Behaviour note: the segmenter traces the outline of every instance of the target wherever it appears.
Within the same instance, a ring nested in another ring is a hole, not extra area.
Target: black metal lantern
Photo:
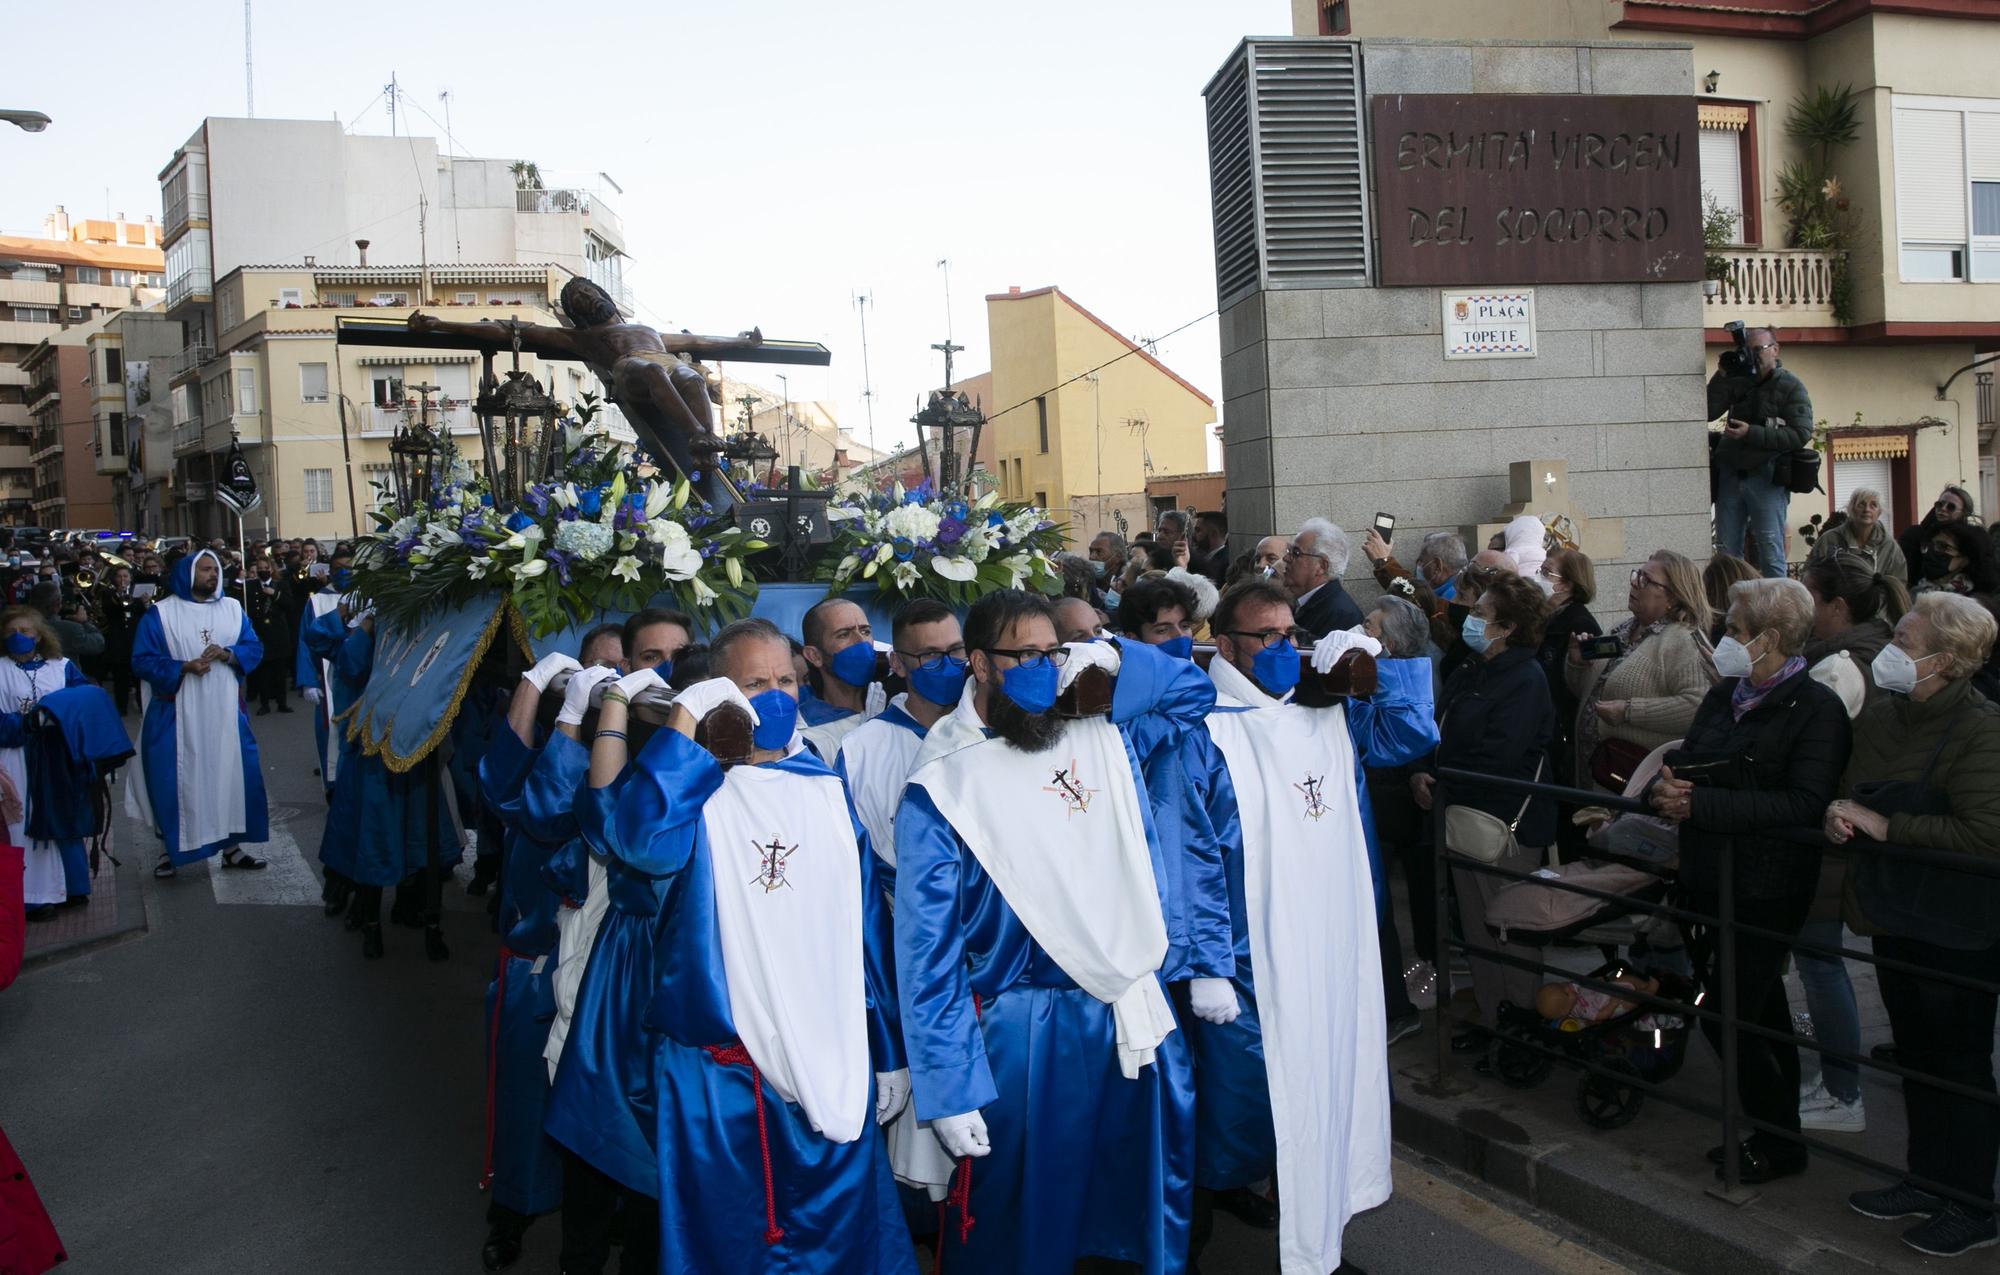
[[[911,419],[919,429],[919,449],[927,478],[932,478],[938,496],[965,496],[985,419],[979,407],[962,392],[933,390],[927,405]],[[923,434],[925,430],[937,430],[937,464],[933,468],[930,445]]]
[[[416,421],[408,421],[394,434],[389,447],[399,504],[405,515],[427,509],[443,461],[440,435],[429,428],[428,421],[420,418]]]
[[[521,340],[517,330],[512,341],[513,365],[501,382],[493,374],[491,353],[487,353],[479,396],[473,407],[478,417],[488,485],[497,507],[518,508],[529,484],[555,476],[563,453],[558,434],[558,405],[534,378],[520,367]],[[518,320],[508,319],[509,328],[518,328]]]

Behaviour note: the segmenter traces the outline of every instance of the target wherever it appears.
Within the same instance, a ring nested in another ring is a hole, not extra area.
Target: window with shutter
[[[299,364],[301,401],[309,403],[324,402],[328,401],[328,364],[323,363],[303,363]]]
[[[1953,280],[1965,278],[1965,251],[1967,219],[1965,131],[1962,112],[1897,108],[1894,114],[1897,213],[1903,277],[1909,280]]]
[[[1701,186],[1705,210],[1710,199],[1732,215],[1731,242],[1743,243],[1743,214],[1745,205],[1742,175],[1741,134],[1734,130],[1703,128],[1698,135]]]
[[[1833,464],[1831,500],[1834,511],[1844,511],[1854,491],[1865,488],[1878,492],[1882,506],[1882,521],[1889,526],[1896,526],[1893,514],[1893,487],[1892,460],[1888,458],[1852,459],[1837,458]]]

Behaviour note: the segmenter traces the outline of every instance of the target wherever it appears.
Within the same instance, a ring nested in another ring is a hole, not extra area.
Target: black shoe
[[[1422,1015],[1420,1011],[1414,1009],[1388,1020],[1386,1042],[1388,1046],[1393,1046],[1403,1039],[1420,1031],[1422,1026]]]
[[[29,922],[51,922],[58,919],[58,913],[55,905],[44,905],[25,910],[25,919]]]
[[[1902,1238],[1906,1245],[1930,1256],[1953,1257],[2000,1242],[2000,1230],[1992,1213],[1976,1214],[1963,1205],[1953,1202],[1934,1217],[1905,1231]]]
[[[1944,1211],[1948,1202],[1907,1182],[1899,1182],[1889,1187],[1855,1192],[1849,1196],[1850,1208],[1864,1216],[1881,1220],[1893,1220],[1915,1216],[1932,1217]]]
[[[368,919],[364,916],[362,909],[357,906],[350,909],[347,914],[345,929],[352,931],[360,930],[368,923]]]
[[[1760,1185],[1804,1173],[1808,1165],[1808,1156],[1804,1148],[1775,1140],[1759,1143],[1746,1140],[1739,1149],[1739,1168],[1738,1181],[1743,1185]],[[1718,1161],[1715,1175],[1720,1179],[1723,1175],[1723,1167]]]
[[[443,936],[441,926],[431,925],[425,927],[424,939],[427,958],[433,962],[442,962],[448,959],[449,951]]]
[[[1455,1053],[1470,1053],[1487,1049],[1493,1034],[1486,1028],[1479,1026],[1467,1026],[1454,1033],[1451,1040],[1451,1050]]]
[[[271,710],[268,705],[261,705],[257,711],[255,716],[263,716],[268,715]]]
[[[292,714],[295,710],[288,704],[281,704],[277,707],[277,712],[284,714]]]
[[[385,951],[382,929],[380,923],[371,923],[362,926],[363,941],[362,952],[365,959],[371,960],[382,959]]]
[[[490,1231],[481,1251],[482,1267],[488,1271],[498,1271],[513,1265],[519,1258],[521,1251],[521,1238],[511,1227],[495,1225]]]
[[[1279,1220],[1278,1206],[1264,1196],[1244,1188],[1216,1190],[1213,1194],[1213,1205],[1216,1210],[1228,1213],[1251,1227],[1263,1230],[1275,1230]]]

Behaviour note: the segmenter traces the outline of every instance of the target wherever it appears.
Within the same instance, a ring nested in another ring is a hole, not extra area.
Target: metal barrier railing
[[[1716,914],[1703,913],[1672,902],[1655,902],[1618,894],[1451,854],[1446,846],[1444,819],[1448,786],[1454,784],[1624,813],[1654,814],[1644,802],[1607,793],[1440,766],[1431,811],[1438,996],[1434,1007],[1438,1076],[1443,1082],[1451,1070],[1449,952],[1460,951],[1473,958],[1561,979],[1630,1001],[1720,1026],[1721,1101],[1713,1104],[1587,1057],[1558,1050],[1541,1041],[1500,1028],[1495,1037],[1500,1046],[1580,1067],[1617,1085],[1720,1122],[1722,1137],[1721,1187],[1709,1192],[1737,1205],[1755,1198],[1741,1183],[1741,1149],[1744,1128],[1777,1137],[1984,1212],[1993,1208],[1992,1198],[1974,1195],[1797,1130],[1779,1128],[1743,1113],[1738,1093],[1740,1035],[1783,1042],[1988,1105],[2000,1106],[2000,1095],[1862,1054],[1832,1048],[1795,1032],[1780,1032],[1740,1017],[1735,984],[1736,944],[1739,934],[1780,942],[1792,949],[1856,961],[1942,984],[1986,992],[2000,991],[1998,984],[1841,945],[1829,946],[1736,920],[1734,838],[1722,838]],[[1691,1003],[1675,1000],[1501,951],[1488,936],[1452,937],[1452,870],[1535,884],[1614,903],[1628,912],[1668,918],[1683,926],[1709,927],[1715,934],[1712,985],[1699,985]],[[2000,860],[1943,851],[1869,843],[1856,850],[1984,876],[2000,877]],[[1718,1007],[1706,1005],[1712,991]]]

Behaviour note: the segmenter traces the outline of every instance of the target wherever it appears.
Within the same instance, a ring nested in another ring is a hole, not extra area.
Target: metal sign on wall
[[[1533,289],[1512,289],[1502,291],[1442,292],[1442,324],[1445,359],[1536,358],[1534,295]]]
[[[1384,285],[1697,281],[1703,276],[1696,104],[1690,96],[1493,95],[1389,95],[1370,98],[1379,280]]]

